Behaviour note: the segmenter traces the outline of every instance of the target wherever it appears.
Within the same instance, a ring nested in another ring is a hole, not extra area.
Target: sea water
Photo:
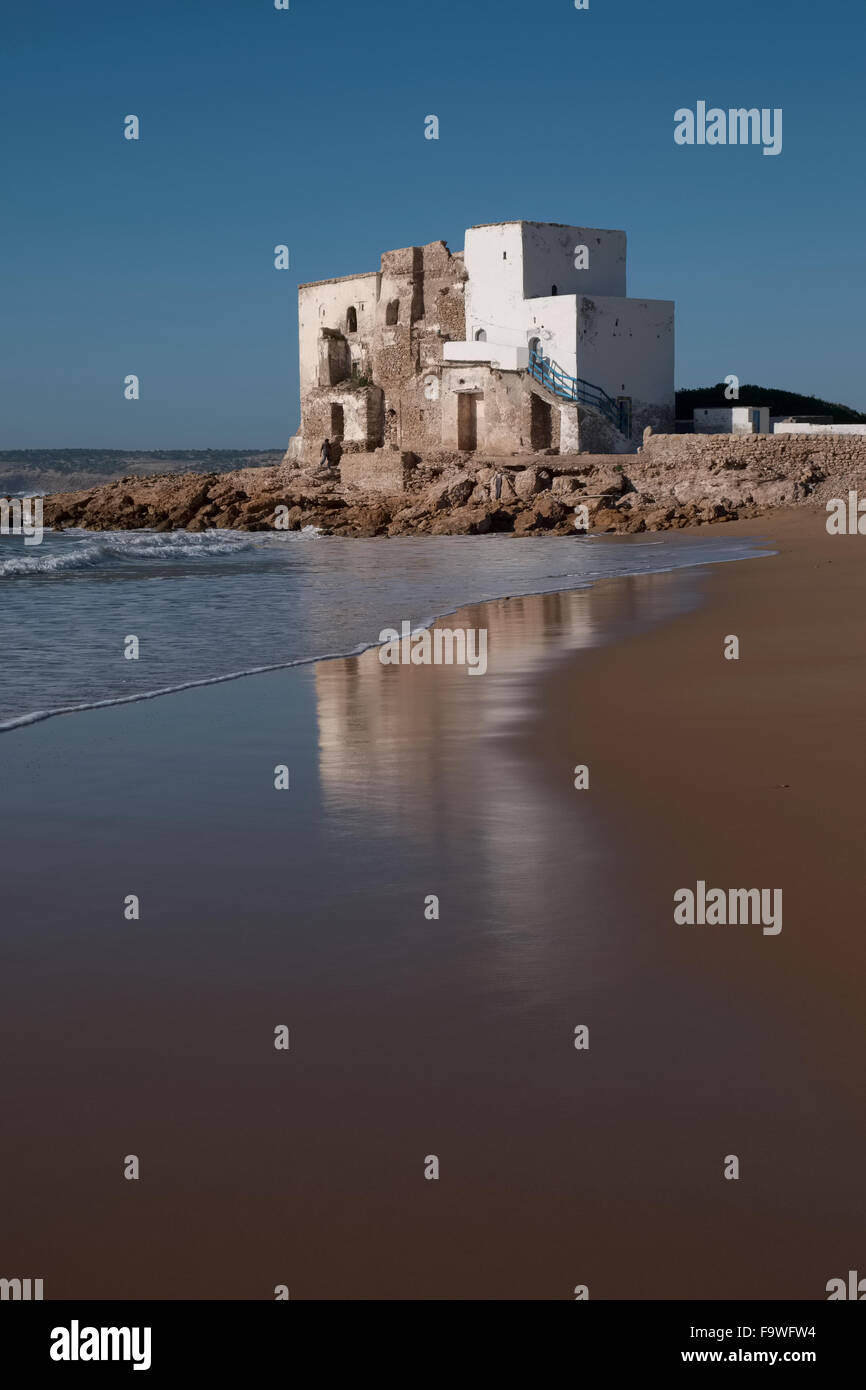
[[[0,536],[0,652],[0,731],[62,712],[133,699],[267,669],[360,651],[378,642],[381,630],[407,620],[418,627],[469,603],[490,599],[581,588],[608,577],[668,570],[764,554],[752,539],[726,537],[719,528],[705,534],[664,533],[629,537],[420,537],[376,539],[324,537],[311,530],[295,533],[47,532],[40,546],[25,546],[23,537]],[[138,659],[126,658],[130,636],[137,638]]]

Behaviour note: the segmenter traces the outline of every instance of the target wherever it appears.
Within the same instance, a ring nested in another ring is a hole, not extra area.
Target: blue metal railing
[[[532,378],[561,398],[589,405],[610,420],[613,425],[624,434],[630,435],[631,421],[631,404],[629,399],[624,397],[615,400],[602,389],[582,379],[573,377],[561,369],[554,361],[535,351],[530,351],[528,372]]]

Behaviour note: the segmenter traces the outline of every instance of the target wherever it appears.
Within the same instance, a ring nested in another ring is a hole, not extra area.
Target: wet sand
[[[44,1278],[46,1298],[270,1298],[280,1283],[297,1299],[569,1299],[585,1283],[592,1298],[823,1298],[826,1281],[855,1267],[863,1245],[864,948],[857,886],[863,671],[858,539],[825,537],[818,513],[737,526],[779,540],[778,557],[600,584],[591,590],[484,604],[444,623],[488,627],[490,670],[477,679],[458,668],[384,667],[375,653],[51,721],[4,737],[0,749],[7,870],[0,993],[7,1042],[1,1057],[4,1276]],[[673,891],[701,877],[713,885],[784,887],[784,930],[673,926]],[[740,662],[722,660],[725,634],[741,636]],[[590,790],[572,789],[574,764],[590,764]],[[141,921],[124,921],[124,897],[140,895]],[[274,790],[275,765],[290,766],[290,791]],[[739,1182],[722,1177],[727,1154],[741,1159]],[[272,1046],[278,1024],[292,1030],[288,1053]],[[139,1156],[140,1180],[123,1179],[124,1159]],[[573,1048],[577,1025],[590,1027],[589,1051]],[[424,1179],[427,1156],[439,1156],[439,1181]],[[438,921],[424,917],[429,894],[440,899]]]
[[[823,508],[739,523],[733,531],[773,539],[777,557],[714,569],[700,608],[620,645],[591,653],[547,683],[544,721],[549,729],[571,729],[574,760],[592,765],[591,795],[601,834],[619,839],[622,861],[610,889],[631,932],[639,997],[627,1026],[619,997],[604,1020],[612,1048],[626,1049],[616,1098],[633,1122],[633,1155],[645,1177],[661,1189],[668,1174],[669,1227],[645,1211],[634,1229],[659,1242],[665,1290],[690,1296],[823,1297],[826,1280],[857,1266],[866,1228],[862,1175],[866,1158],[866,941],[862,913],[862,802],[866,775],[863,538],[827,536]],[[785,924],[777,937],[752,926],[672,926],[673,892],[700,879],[709,886],[783,887]],[[552,784],[566,785],[570,761],[539,725],[528,749],[543,757]],[[741,1179],[722,1183],[722,1158],[739,1155]],[[724,660],[725,638],[739,636],[740,660]],[[644,1042],[642,1057],[634,1057],[636,1023]]]

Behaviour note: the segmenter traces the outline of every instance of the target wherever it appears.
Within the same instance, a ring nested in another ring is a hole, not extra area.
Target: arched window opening
[[[354,306],[350,306],[348,309],[346,319],[346,331],[349,333],[353,333],[357,331],[357,313]]]
[[[481,342],[485,342],[487,339],[486,331],[483,329],[478,329],[475,334],[475,341]]]

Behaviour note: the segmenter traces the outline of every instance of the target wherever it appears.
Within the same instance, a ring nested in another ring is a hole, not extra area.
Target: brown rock
[[[543,470],[530,467],[518,472],[511,477],[511,485],[517,498],[527,501],[539,492],[550,486],[550,474]]]
[[[564,521],[569,513],[564,503],[550,493],[544,493],[533,500],[532,511],[536,519],[536,524],[541,528],[548,529]]]
[[[596,509],[591,519],[592,530],[607,531],[618,531],[623,523],[623,518],[614,508],[603,507]]]
[[[453,510],[446,515],[436,516],[430,526],[431,534],[450,534],[454,535],[485,534],[492,529],[491,518],[486,508],[467,506]]]
[[[430,511],[440,511],[451,508],[459,508],[467,502],[475,488],[475,477],[464,472],[454,478],[445,480],[435,485],[428,490],[424,500],[426,509]]]

